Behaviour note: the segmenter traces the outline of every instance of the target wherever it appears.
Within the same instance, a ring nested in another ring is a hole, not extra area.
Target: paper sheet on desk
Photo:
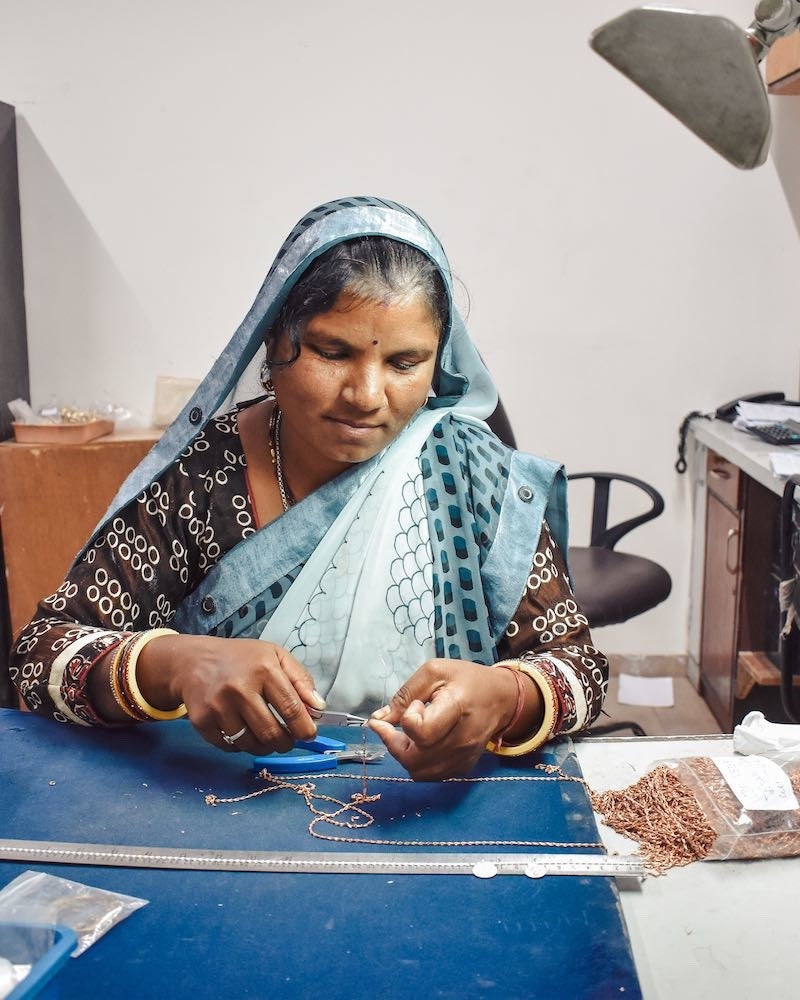
[[[783,477],[787,477],[791,475],[800,474],[800,451],[794,449],[785,451],[769,453],[769,458],[772,471],[775,476]]]
[[[800,416],[800,407],[776,403],[753,403],[741,401],[737,405],[737,415],[733,423],[733,427],[746,428],[755,424],[783,423],[787,420],[798,420]]]
[[[671,676],[659,677],[645,677],[620,673],[617,700],[621,704],[656,707],[673,707],[674,701],[673,680]]]

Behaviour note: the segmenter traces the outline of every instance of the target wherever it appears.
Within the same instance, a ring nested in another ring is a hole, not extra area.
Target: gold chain
[[[269,439],[271,460],[276,472],[276,477],[284,513],[297,502],[285,480],[280,447],[280,426],[282,413],[276,401],[269,420]]]

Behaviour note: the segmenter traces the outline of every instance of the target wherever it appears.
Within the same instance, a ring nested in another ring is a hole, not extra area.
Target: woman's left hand
[[[464,775],[471,771],[490,739],[508,725],[514,715],[518,693],[516,681],[509,670],[489,668],[462,660],[436,659],[429,661],[416,671],[394,696],[389,704],[373,714],[368,724],[380,737],[389,751],[406,769],[414,780],[429,781]]]

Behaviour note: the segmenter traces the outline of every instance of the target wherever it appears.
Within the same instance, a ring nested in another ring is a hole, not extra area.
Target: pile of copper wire
[[[623,790],[589,793],[593,809],[602,816],[605,825],[637,842],[646,865],[653,874],[662,874],[671,868],[685,865],[708,856],[716,836],[692,791],[679,781],[671,768],[661,764],[633,785]]]

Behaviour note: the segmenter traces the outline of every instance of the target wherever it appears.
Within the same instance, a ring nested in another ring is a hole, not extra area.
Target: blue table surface
[[[615,883],[605,877],[497,877],[485,880],[463,875],[300,874],[137,869],[0,862],[0,888],[25,870],[36,870],[147,899],[149,903],[113,928],[58,976],[62,997],[179,997],[406,998],[596,998],[641,996]],[[235,796],[261,786],[244,754],[224,754],[206,744],[186,721],[106,731],[63,725],[10,710],[0,710],[0,835],[6,838],[167,847],[309,851],[433,852],[437,849],[324,842],[308,835],[310,814],[301,797],[285,789],[238,804],[208,807],[204,795]],[[376,820],[362,835],[381,839],[593,842],[600,841],[584,785],[574,782],[388,783],[377,778],[406,773],[389,757],[369,770],[369,792],[382,798],[366,807]],[[486,754],[474,776],[536,775],[535,762],[558,763],[567,774],[581,775],[570,741],[564,740],[509,767]],[[343,799],[361,788],[361,766],[347,765],[352,781],[315,775],[318,791]],[[545,851],[544,847],[472,847],[478,853]],[[345,736],[360,741],[360,729]]]

